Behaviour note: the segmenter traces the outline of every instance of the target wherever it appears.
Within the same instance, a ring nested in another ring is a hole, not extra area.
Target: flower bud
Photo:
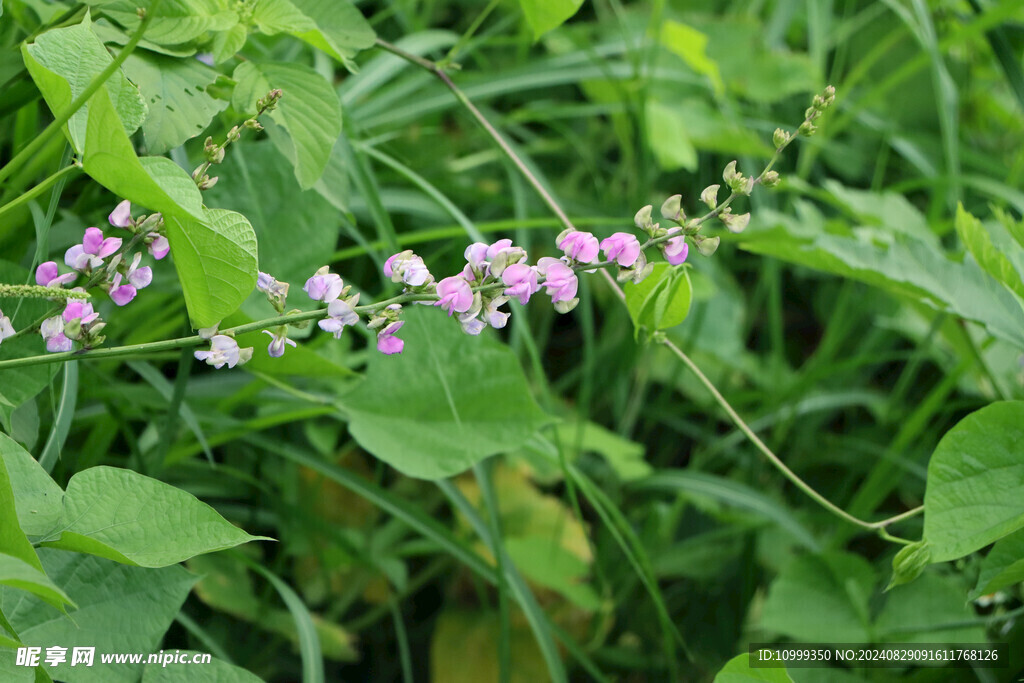
[[[798,129],[799,134],[808,137],[813,136],[817,129],[810,121],[805,121]]]
[[[579,298],[571,298],[573,299],[559,301],[554,303],[553,306],[556,311],[561,314],[567,313],[573,310],[579,303]]]
[[[675,194],[666,199],[661,208],[661,215],[666,219],[680,221],[683,217],[681,206],[681,194]]]
[[[637,228],[644,229],[652,223],[652,213],[653,205],[647,205],[639,210],[635,215],[634,221]]]
[[[726,214],[724,213],[719,217],[729,230],[734,233],[740,233],[749,225],[750,216],[749,212],[742,214]]]
[[[699,235],[695,235],[694,238],[698,251],[704,256],[710,256],[715,253],[720,243],[720,236],[706,237]]]
[[[82,335],[82,322],[81,318],[75,318],[64,323],[64,335],[70,339],[75,340],[79,339]]]
[[[780,183],[780,178],[779,174],[775,171],[769,171],[764,174],[762,180],[762,184],[767,188],[771,188],[776,186]]]
[[[736,178],[741,176],[736,169],[737,162],[735,160],[728,163],[723,172],[723,179],[727,185],[731,186],[731,184]]]
[[[790,141],[790,134],[786,131],[778,127],[774,132],[773,137],[773,143],[776,149],[778,149],[782,147]]]
[[[704,189],[700,197],[702,202],[708,206],[712,210],[716,208],[717,204],[717,195],[721,185],[713,184]]]

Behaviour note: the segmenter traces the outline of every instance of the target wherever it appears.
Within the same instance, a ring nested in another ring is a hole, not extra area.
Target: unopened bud
[[[553,304],[554,309],[560,314],[564,314],[570,312],[579,304],[579,298],[574,298],[570,300],[559,301]]]
[[[790,134],[786,131],[778,127],[773,134],[773,143],[776,149],[778,149],[782,147],[790,141]]]
[[[681,194],[675,194],[666,199],[661,208],[661,214],[663,218],[678,221],[680,221],[683,216],[681,206]]]
[[[726,184],[731,186],[731,182],[741,175],[736,171],[736,162],[735,160],[728,163],[723,172],[723,179],[726,183]]]
[[[647,205],[639,210],[635,215],[634,221],[637,228],[644,229],[652,223],[652,215],[653,205]]]
[[[198,188],[201,190],[206,190],[211,188],[218,183],[219,177],[215,176],[211,178],[205,174],[198,183]]]
[[[738,214],[729,214],[722,214],[720,217],[722,221],[729,230],[734,233],[740,233],[746,228],[750,220],[750,213]]]
[[[696,235],[694,238],[697,248],[700,254],[707,257],[715,253],[720,243],[720,236],[708,237],[704,237],[700,235]]]
[[[240,139],[240,133],[238,125],[232,127],[227,134],[227,140],[232,142],[236,141]]]
[[[780,181],[780,175],[775,171],[767,171],[762,178],[762,183],[766,188],[770,188],[774,187],[778,185]]]
[[[712,210],[716,208],[717,204],[717,198],[720,185],[716,184],[713,184],[704,189],[700,197],[702,202],[708,206]]]
[[[817,130],[816,126],[812,123],[806,120],[800,127],[798,131],[800,135],[807,137],[813,136]]]
[[[252,118],[245,121],[243,125],[247,128],[258,132],[263,130],[263,126],[254,118]]]

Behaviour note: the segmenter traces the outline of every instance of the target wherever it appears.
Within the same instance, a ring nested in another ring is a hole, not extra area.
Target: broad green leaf
[[[12,415],[15,409],[23,405],[49,386],[58,369],[55,363],[11,369],[0,370],[0,423],[9,434],[12,430]],[[48,312],[51,307],[51,302],[35,299],[23,299],[19,306],[14,299],[1,299],[0,304],[3,314],[9,317],[14,328],[18,330],[33,323]],[[44,352],[44,347],[38,335],[27,335],[16,339],[8,339],[0,343],[0,361],[37,355]],[[15,283],[29,282],[29,271],[9,261],[0,260],[0,282]]]
[[[225,31],[236,25],[239,19],[237,13],[226,8],[217,0],[162,0],[145,33],[146,40],[159,45],[176,45],[188,42],[199,38],[208,31]],[[140,21],[137,11],[139,4],[138,0],[118,0],[103,6],[104,14],[125,28],[128,33],[134,32],[138,27]]]
[[[955,226],[960,238],[970,251],[977,263],[989,274],[1024,300],[1024,280],[1022,274],[1024,267],[1024,246],[1017,244],[1010,236],[1003,233],[1002,227],[994,224],[988,230],[979,220],[969,213],[958,203]],[[993,239],[1000,238],[997,244]]]
[[[0,434],[0,457],[4,461],[13,492],[18,523],[26,535],[36,537],[43,536],[56,526],[60,518],[63,495],[63,491],[28,452],[6,435]]]
[[[580,423],[564,423],[557,426],[555,430],[562,446],[572,449],[577,447],[581,450],[597,453],[604,457],[622,481],[630,481],[640,479],[652,473],[652,467],[644,460],[644,446],[629,440],[593,422]]]
[[[331,84],[313,69],[300,64],[280,63],[258,63],[249,61],[239,64],[232,76],[237,82],[232,101],[234,107],[241,112],[252,113],[256,111],[256,101],[275,88],[281,89],[284,94],[269,116],[286,131],[291,141],[295,156],[295,174],[303,190],[312,187],[322,174],[331,155],[331,150],[341,131],[342,117],[339,98]]]
[[[753,228],[744,233],[740,246],[747,251],[774,256],[780,259],[866,282],[894,293],[927,303],[937,310],[949,312],[984,325],[989,332],[1024,349],[1024,312],[1012,295],[996,282],[986,276],[973,261],[954,262],[937,250],[920,241],[896,242],[884,247],[873,241],[870,235],[857,232],[848,235],[823,233],[820,216],[805,204],[800,206],[798,220],[773,214],[769,219],[776,228]]]
[[[240,212],[250,220],[258,238],[260,269],[281,281],[290,282],[292,295],[299,293],[304,282],[320,267],[326,264],[337,243],[340,226],[337,210],[317,192],[312,190],[302,191],[288,163],[269,141],[259,141],[234,150],[219,168],[220,180],[207,194],[210,204]]]
[[[50,30],[37,37],[34,43],[22,45],[23,58],[28,69],[52,112],[59,114],[67,110],[73,99],[79,96],[96,76],[114,60],[91,28],[91,22],[88,13],[82,23],[64,28]],[[105,83],[99,90],[108,92],[119,123],[115,124],[129,135],[139,128],[146,116],[148,107],[137,89],[119,69]],[[68,136],[75,150],[80,153],[85,149],[88,117],[92,100],[72,115],[67,125]]]
[[[697,167],[697,153],[688,133],[686,119],[673,107],[655,99],[649,99],[645,110],[646,116],[645,120],[648,140],[660,168],[668,170],[684,169],[693,172]]]
[[[805,642],[872,642],[868,602],[873,590],[875,575],[869,563],[859,556],[843,552],[831,552],[819,555],[808,555],[796,558],[780,574],[771,585],[762,610],[762,628]]]
[[[491,455],[520,447],[538,428],[551,421],[536,404],[515,355],[506,346],[487,336],[472,337],[463,333],[457,322],[436,311],[419,306],[409,306],[402,314],[406,322],[400,333],[406,344],[403,353],[391,357],[373,352],[364,382],[341,400],[349,417],[351,434],[363,448],[408,476],[435,480],[460,473]]]
[[[532,29],[535,40],[545,33],[561,25],[575,14],[582,7],[583,0],[518,0],[528,23]]]
[[[684,60],[689,67],[699,74],[707,76],[711,83],[716,94],[724,93],[724,87],[717,64],[707,54],[708,37],[699,31],[685,24],[672,20],[667,20],[662,23],[660,38],[661,43],[672,52]]]
[[[219,64],[235,56],[245,45],[247,41],[249,30],[246,25],[239,23],[229,29],[215,34],[211,47],[213,59],[215,64]]]
[[[206,89],[220,76],[217,72],[195,59],[178,59],[136,52],[125,61],[123,68],[128,77],[137,85],[149,108],[149,115],[141,127],[149,153],[161,154],[200,134],[207,127],[214,116],[227,107],[227,102],[210,96]]]
[[[883,237],[899,234],[925,243],[933,247],[939,247],[939,241],[936,233],[932,231],[922,213],[902,195],[894,192],[880,192],[860,190],[846,187],[834,180],[827,180],[824,184],[825,188],[844,208],[865,224],[884,228],[890,234]]]
[[[236,212],[220,209],[206,209],[203,222],[186,215],[165,215],[165,224],[192,324],[197,328],[208,327],[222,320],[237,309],[254,288],[258,261],[256,237],[252,227],[244,216]]]
[[[996,542],[986,556],[982,564],[976,587],[972,594],[972,598],[996,592],[1024,581],[1024,529],[1021,529]]]
[[[244,668],[214,658],[209,662],[198,665],[190,663],[184,664],[147,664],[143,672],[141,683],[262,683],[262,679]],[[190,657],[199,654],[208,654],[183,649],[182,654]]]
[[[189,569],[203,577],[195,588],[197,597],[213,609],[230,615],[273,633],[283,636],[295,645],[299,646],[299,636],[295,621],[287,610],[269,607],[257,594],[252,578],[245,565],[226,555],[206,555],[191,559],[188,563]],[[331,620],[312,614],[312,620],[319,639],[324,657],[336,661],[354,661],[359,657],[355,647],[355,636]]]
[[[495,611],[469,611],[448,608],[444,610],[436,620],[430,642],[430,680],[448,683],[476,683],[499,680],[499,643],[503,635],[498,615]],[[510,620],[511,627],[508,636],[511,662],[510,683],[534,683],[551,680],[543,656],[518,610]]]
[[[792,683],[793,679],[789,675],[784,667],[776,668],[751,668],[749,664],[749,655],[745,653],[732,658],[718,673],[712,683]]]
[[[875,622],[876,642],[934,643],[939,642],[957,643],[986,642],[985,630],[981,625],[969,626],[977,617],[972,605],[965,600],[965,586],[961,585],[959,577],[927,572],[914,582],[894,588],[887,593],[887,599]],[[824,641],[824,637],[814,642]]]
[[[183,490],[128,470],[99,466],[79,472],[71,478],[64,496],[62,518],[41,545],[92,554],[124,563],[147,567],[162,567],[177,563],[196,555],[221,550],[254,540],[270,540],[251,536],[228,522],[211,507]]]
[[[71,599],[56,585],[51,581],[43,571],[41,565],[37,568],[16,557],[0,552],[0,584],[25,591],[37,596],[45,602],[59,609],[64,604],[72,604]],[[39,559],[33,555],[36,565]]]
[[[526,578],[532,582],[549,589],[556,591],[580,608],[590,611],[598,611],[602,603],[600,597],[588,582],[589,564],[548,538],[537,536],[505,538],[505,544],[509,557]]]
[[[16,502],[15,495],[5,462],[6,458],[0,455],[0,553],[18,560],[40,572],[42,568],[35,551],[18,522]],[[5,449],[10,439],[6,437],[0,441],[0,449]]]
[[[374,46],[376,39],[375,32],[359,10],[348,0],[290,0],[294,6],[313,21],[316,27],[314,30],[299,32],[294,35],[300,39],[321,50],[342,62],[349,62],[357,52]]]
[[[40,549],[40,558],[47,573],[56,584],[60,585],[77,606],[66,615],[45,605],[35,596],[9,589],[0,589],[0,606],[18,632],[25,645],[45,648],[57,645],[68,648],[69,660],[73,647],[95,647],[95,663],[93,667],[61,665],[59,679],[71,683],[134,683],[139,680],[144,664],[99,664],[100,653],[157,652],[164,634],[179,611],[196,578],[181,567],[154,569],[124,566],[97,557]]]
[[[304,14],[289,0],[257,0],[252,10],[252,20],[260,32],[270,35],[281,33],[299,34],[317,30],[317,26],[315,22]]]
[[[928,466],[924,506],[924,540],[930,544],[933,563],[953,560],[980,549],[1024,527],[1024,498],[1021,494],[1021,483],[1024,479],[1024,400],[993,403],[967,416],[945,434],[936,447]]]
[[[652,273],[640,283],[628,283],[624,288],[627,307],[637,333],[643,327],[649,332],[671,328],[683,322],[689,312],[692,298],[692,287],[685,267],[673,266],[666,263],[656,263]]]
[[[0,452],[10,477],[19,522],[23,530],[41,545],[93,554],[133,565],[156,567],[170,565],[199,554],[230,548],[242,543],[263,538],[250,536],[221,517],[214,509],[183,490],[132,471],[103,466],[86,469],[73,475],[65,492],[46,474],[32,456],[6,436],[0,434]]]

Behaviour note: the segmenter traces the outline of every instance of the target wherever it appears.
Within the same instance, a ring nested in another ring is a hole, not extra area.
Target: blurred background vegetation
[[[698,214],[700,193],[732,159],[754,176],[772,154],[771,131],[798,126],[812,94],[834,84],[838,99],[814,138],[797,141],[779,165],[782,187],[751,196],[752,225],[742,235],[727,235],[712,258],[691,253],[694,309],[668,336],[688,352],[776,453],[825,496],[858,516],[877,519],[921,505],[928,456],[943,433],[969,412],[996,399],[1024,396],[1019,315],[957,265],[967,259],[954,227],[957,203],[983,220],[1012,224],[1024,211],[1024,6],[1017,0],[681,0],[662,2],[587,0],[568,23],[537,38],[516,2],[470,0],[384,0],[356,3],[381,37],[413,53],[458,64],[451,77],[502,133],[580,227],[602,236],[630,227],[635,210],[681,192],[686,213]],[[918,581],[885,594],[895,546],[834,519],[785,481],[739,433],[680,362],[660,347],[637,344],[625,309],[599,278],[582,277],[580,307],[564,317],[538,303],[516,311],[501,337],[519,357],[540,406],[563,420],[524,449],[488,461],[505,547],[553,623],[575,646],[563,654],[574,680],[592,680],[595,667],[610,681],[707,680],[750,642],[878,640],[948,642],[988,638],[1012,644],[1010,669],[959,673],[957,680],[1009,681],[1024,662],[1020,585],[979,603],[965,601],[978,578],[978,557],[931,569]],[[103,463],[132,467],[192,492],[250,531],[281,540],[190,561],[189,568],[204,575],[163,645],[213,652],[272,681],[298,680],[302,639],[273,586],[238,558],[247,554],[293,587],[314,616],[330,680],[428,680],[497,681],[504,656],[514,681],[545,680],[548,672],[522,612],[420,527],[434,524],[492,560],[470,524],[435,485],[402,477],[356,446],[329,398],[348,389],[368,357],[357,332],[338,342],[313,335],[288,367],[255,361],[246,372],[208,372],[173,353],[130,362],[83,363],[74,423],[54,475],[63,482],[81,468]],[[293,38],[253,35],[242,54],[306,64],[332,78],[343,103],[344,132],[317,187],[301,193],[283,151],[264,135],[232,145],[206,203],[246,213],[260,235],[261,268],[297,288],[326,262],[370,298],[393,293],[379,266],[399,245],[419,252],[438,278],[458,271],[467,242],[510,236],[535,258],[553,254],[560,225],[483,130],[434,76],[376,48],[359,53],[353,74]],[[189,327],[171,269],[163,262],[147,295],[119,314],[126,344],[177,336]],[[115,200],[83,176],[66,187],[50,236],[55,253],[105,217]],[[14,412],[13,435],[30,449],[41,447],[60,398],[56,389]],[[14,45],[53,14],[49,2],[5,2],[3,44]],[[39,109],[0,105],[8,142],[34,134]],[[0,246],[17,260],[33,242],[31,231],[0,228]],[[954,680],[947,672],[874,671],[867,679]],[[856,680],[858,673],[792,670],[796,681]],[[189,169],[202,157],[201,138],[169,152]],[[470,476],[453,483],[476,506],[489,494]],[[227,106],[214,119],[215,139],[244,117]],[[0,83],[21,69],[17,50],[6,50]],[[51,168],[62,152],[56,145],[35,166]],[[919,538],[919,519],[900,526],[900,536]],[[191,371],[184,396],[175,396],[174,378]],[[244,312],[263,318],[253,298]]]

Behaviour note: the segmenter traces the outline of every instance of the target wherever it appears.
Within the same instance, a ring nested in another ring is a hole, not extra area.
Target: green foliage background
[[[380,270],[390,253],[413,247],[439,279],[461,269],[465,244],[510,236],[535,258],[554,255],[560,222],[441,80],[377,46],[374,35],[412,54],[455,65],[447,72],[578,225],[603,237],[630,228],[635,210],[681,192],[686,213],[700,215],[699,195],[732,159],[755,176],[772,155],[772,130],[797,127],[813,94],[833,83],[838,97],[814,138],[798,140],[777,167],[784,183],[750,197],[751,225],[740,236],[712,227],[723,245],[661,286],[684,293],[651,322],[690,356],[785,463],[831,502],[863,519],[884,519],[924,504],[927,510],[887,529],[918,544],[903,546],[834,517],[789,483],[749,442],[677,357],[633,328],[645,311],[634,293],[628,308],[595,276],[581,276],[579,308],[562,317],[538,300],[514,310],[508,329],[472,339],[438,311],[410,307],[402,357],[376,355],[366,329],[348,329],[340,342],[311,329],[291,332],[301,347],[271,360],[258,333],[239,340],[257,349],[244,369],[211,371],[183,351],[0,371],[0,448],[12,486],[0,468],[0,611],[0,679],[32,680],[32,670],[14,667],[9,633],[46,645],[94,644],[111,652],[196,649],[218,658],[211,680],[711,680],[732,659],[720,680],[1016,680],[1024,663],[1024,403],[1024,191],[1024,10],[1016,0],[500,1],[164,0],[136,49],[102,91],[0,186],[0,282],[25,282],[33,265],[63,253],[124,198],[167,217],[174,256],[155,265],[155,281],[127,308],[102,307],[113,344],[137,344],[177,337],[224,318],[223,327],[269,316],[268,306],[250,292],[257,267],[292,284],[291,304],[304,307],[303,280],[327,263],[370,302],[398,292]],[[109,63],[139,24],[135,2],[3,0],[0,33],[0,161],[13,158]],[[736,656],[752,642],[997,642],[1010,644],[1006,669],[750,672]],[[100,517],[130,490],[152,522],[119,537],[73,515],[58,539],[26,515],[27,495],[40,489]],[[229,147],[215,186],[200,196],[186,174],[202,163],[205,135],[221,141],[272,87],[285,91],[278,109]],[[68,675],[67,680],[189,680],[194,671],[123,666]],[[85,170],[20,201],[75,154]],[[0,361],[43,352],[35,336],[0,345]],[[39,316],[31,301],[1,300],[16,327]],[[164,521],[168,547],[148,548]],[[211,554],[258,536],[276,539]],[[210,521],[200,531],[182,509]]]

